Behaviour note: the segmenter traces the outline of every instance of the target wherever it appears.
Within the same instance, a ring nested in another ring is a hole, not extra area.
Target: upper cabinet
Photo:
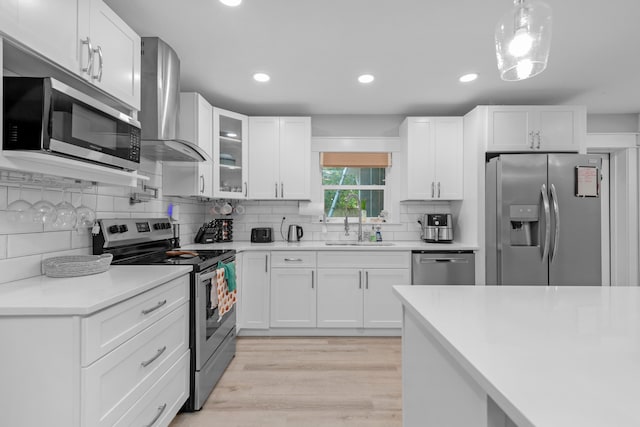
[[[586,136],[586,111],[584,107],[574,106],[489,106],[488,111],[487,143],[486,152],[551,152],[555,151],[568,152],[580,152]]]
[[[134,110],[140,110],[140,37],[101,0],[0,0],[0,30],[11,39],[39,54],[48,60],[79,76]]]
[[[310,117],[249,117],[250,148],[249,198],[267,200],[301,200],[310,199],[310,175],[311,121]]]
[[[214,185],[213,195],[217,198],[246,199],[248,188],[248,171],[247,162],[248,140],[248,117],[240,114],[218,108],[213,108],[213,135]]]
[[[400,155],[400,160],[397,165],[403,192],[400,200],[461,200],[463,196],[463,117],[407,117],[400,127],[400,135],[403,146]]]
[[[206,162],[163,162],[163,191],[164,195],[199,197],[210,198],[214,197],[213,182],[213,164],[209,161]],[[178,138],[194,143],[204,150],[211,157],[213,150],[213,108],[198,92],[180,93],[180,111],[178,131]]]

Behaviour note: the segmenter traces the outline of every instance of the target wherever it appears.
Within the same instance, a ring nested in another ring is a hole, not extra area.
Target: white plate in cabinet
[[[160,379],[157,383],[152,386],[149,390],[123,417],[114,424],[114,427],[135,426],[141,426],[164,427],[169,425],[178,411],[189,395],[189,352],[187,351]]]
[[[283,251],[273,251],[271,254],[271,264],[272,268],[303,267],[316,267],[316,252],[310,251],[293,251],[289,252]]]
[[[164,317],[88,367],[82,369],[82,425],[91,426],[111,426],[163,375],[188,349],[189,324],[188,317],[188,305],[186,303]]]
[[[82,366],[87,366],[97,359],[126,341],[151,324],[189,299],[189,276],[182,276],[167,283],[88,317],[82,319],[82,337],[83,341]]]

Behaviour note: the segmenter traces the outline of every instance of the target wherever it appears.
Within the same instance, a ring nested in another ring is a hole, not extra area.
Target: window
[[[366,217],[378,217],[384,209],[386,186],[386,168],[389,164],[389,153],[323,153],[321,158],[322,168],[322,183],[324,202],[324,214],[329,218],[359,217],[361,210],[366,210]]]

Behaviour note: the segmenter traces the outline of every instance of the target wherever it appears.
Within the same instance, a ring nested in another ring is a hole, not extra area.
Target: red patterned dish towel
[[[226,278],[225,277],[225,271],[223,267],[216,270],[216,277],[213,279],[217,295],[219,318],[218,320],[221,320],[222,316],[232,308],[236,301],[237,297],[237,290],[229,291]]]

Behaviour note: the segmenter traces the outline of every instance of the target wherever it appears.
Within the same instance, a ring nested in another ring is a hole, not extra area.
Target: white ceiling
[[[640,113],[640,0],[546,0],[553,10],[553,31],[549,64],[542,74],[521,82],[504,82],[499,79],[493,45],[494,26],[502,15],[512,7],[512,0],[246,0],[237,8],[226,7],[217,0],[105,0],[141,36],[159,36],[176,50],[181,60],[181,90],[201,92],[213,105],[252,115],[384,114],[407,115],[462,115],[478,104],[586,104],[589,113]],[[365,86],[356,81],[357,76],[366,72],[376,75],[375,83]],[[480,73],[477,82],[460,84],[457,77],[468,72]],[[270,73],[271,81],[265,84],[254,82],[251,75],[258,71]]]

